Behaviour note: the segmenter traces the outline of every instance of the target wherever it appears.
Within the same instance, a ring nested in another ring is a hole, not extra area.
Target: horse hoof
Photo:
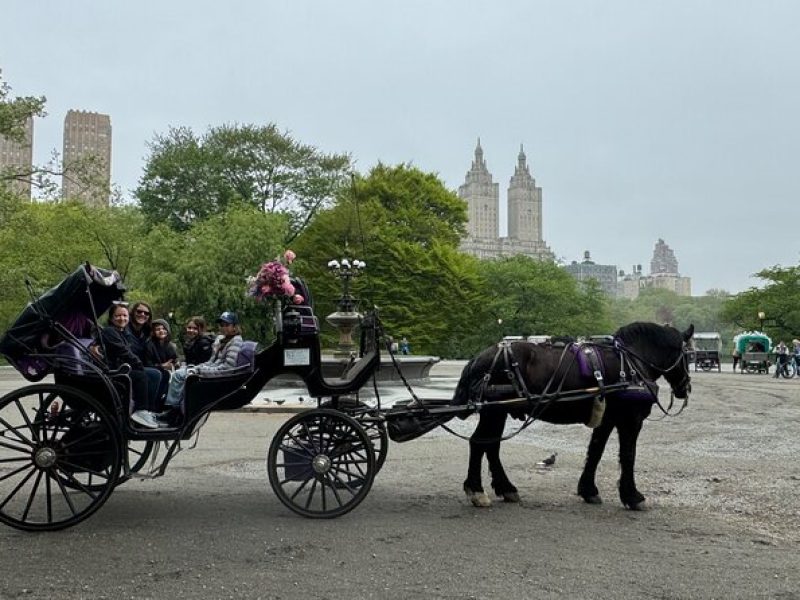
[[[597,495],[586,496],[582,496],[585,502],[589,504],[593,504],[597,505],[602,504],[602,501],[601,496],[596,494]]]
[[[644,500],[640,501],[627,503],[624,503],[624,506],[628,509],[632,511],[643,511],[647,509],[646,502]]]
[[[521,500],[519,493],[515,491],[516,492],[504,492],[498,496],[502,497],[504,502],[515,503],[519,503]]]
[[[468,499],[474,507],[482,508],[486,508],[491,506],[492,502],[488,495],[484,492],[472,492],[471,494],[467,494]]]

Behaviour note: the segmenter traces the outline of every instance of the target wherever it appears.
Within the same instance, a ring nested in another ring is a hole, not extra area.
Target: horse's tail
[[[471,385],[471,374],[472,368],[475,358],[473,358],[468,361],[463,370],[451,401],[451,405],[456,406],[468,404]]]

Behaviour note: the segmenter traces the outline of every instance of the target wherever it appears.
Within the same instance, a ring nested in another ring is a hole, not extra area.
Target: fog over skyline
[[[44,164],[53,150],[61,151],[63,120],[69,108],[110,114],[113,128],[112,179],[131,198],[154,135],[175,126],[190,126],[197,134],[222,123],[271,123],[325,152],[349,152],[363,174],[380,161],[390,165],[405,162],[436,174],[455,192],[470,167],[478,137],[489,169],[500,188],[503,230],[507,187],[522,143],[535,181],[543,190],[543,238],[558,257],[568,263],[590,250],[593,261],[629,271],[639,263],[647,274],[655,243],[660,237],[674,250],[682,275],[691,277],[694,296],[716,287],[735,293],[761,283],[750,275],[770,265],[798,265],[800,121],[800,2],[767,0],[759,3],[701,0],[689,3],[619,0],[560,3],[535,0],[406,2],[234,1],[183,0],[97,3],[86,0],[5,0],[0,48],[0,68],[14,95],[46,95],[48,116],[35,122],[34,161]]]

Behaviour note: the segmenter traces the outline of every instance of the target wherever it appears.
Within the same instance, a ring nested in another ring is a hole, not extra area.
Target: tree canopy
[[[723,308],[721,317],[740,328],[749,330],[760,329],[763,321],[765,332],[776,341],[781,340],[788,341],[794,338],[800,338],[800,266],[782,267],[774,266],[761,271],[756,275],[767,283],[763,289],[752,288],[730,299]],[[763,318],[758,315],[763,312]]]
[[[288,133],[279,131],[276,125],[227,125],[211,128],[200,137],[187,127],[171,128],[167,134],[156,135],[149,145],[150,154],[135,194],[150,224],[164,223],[176,231],[186,230],[195,222],[224,211],[233,202],[240,202],[254,207],[263,212],[287,215],[289,224],[284,242],[291,242],[308,224],[320,210],[331,203],[350,170],[350,157],[345,154],[327,154],[310,145],[300,143]]]

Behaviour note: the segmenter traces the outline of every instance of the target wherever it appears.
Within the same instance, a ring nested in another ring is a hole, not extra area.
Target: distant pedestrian
[[[410,347],[408,339],[404,336],[401,340],[399,344],[399,350],[401,354],[406,355],[410,354]]]
[[[741,355],[738,349],[738,347],[734,347],[733,354],[732,352],[733,366],[733,371],[735,372],[738,364],[739,364],[741,357]]]

